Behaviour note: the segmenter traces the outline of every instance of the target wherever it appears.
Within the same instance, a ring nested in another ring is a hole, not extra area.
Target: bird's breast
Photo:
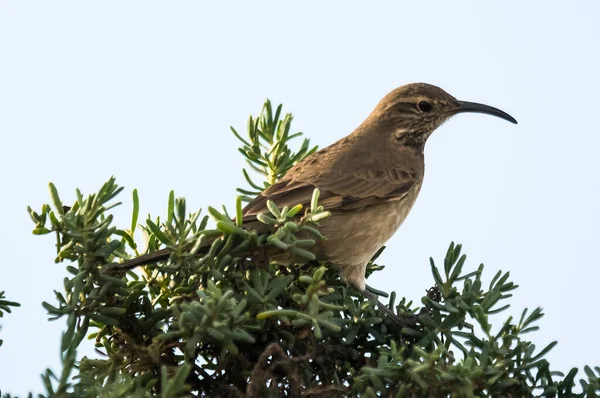
[[[421,186],[415,186],[409,193],[400,200],[386,202],[348,211],[334,211],[331,216],[320,223],[320,229],[327,239],[321,245],[324,258],[334,263],[351,266],[362,266],[367,263],[379,248],[389,240],[405,220],[413,206]]]

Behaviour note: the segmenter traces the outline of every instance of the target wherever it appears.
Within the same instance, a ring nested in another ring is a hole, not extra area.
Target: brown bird
[[[365,269],[368,262],[376,252],[399,228],[409,213],[420,191],[424,175],[424,146],[431,133],[454,114],[470,112],[481,113],[496,116],[516,124],[516,119],[499,109],[478,103],[459,101],[438,87],[422,83],[403,85],[392,91],[383,98],[368,117],[353,133],[309,156],[297,164],[278,182],[265,190],[243,209],[244,226],[251,229],[260,225],[255,216],[268,212],[266,204],[269,199],[279,206],[309,205],[314,188],[320,189],[320,204],[332,215],[320,222],[319,229],[327,239],[317,244],[316,253],[317,259],[330,262],[336,265],[345,281],[361,290],[365,291]],[[170,253],[167,249],[121,263],[118,268],[132,268],[139,265],[167,259]]]

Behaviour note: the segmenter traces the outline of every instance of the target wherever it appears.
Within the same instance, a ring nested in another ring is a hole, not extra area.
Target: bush
[[[200,212],[188,213],[185,200],[169,194],[166,218],[147,219],[145,226],[138,226],[139,197],[133,190],[133,213],[129,229],[115,228],[110,210],[120,203],[114,201],[123,190],[112,177],[98,192],[87,196],[77,190],[75,203],[65,207],[54,184],[50,184],[51,203],[38,212],[28,209],[38,235],[55,234],[57,241],[57,263],[67,263],[68,277],[53,303],[42,303],[52,319],[65,318],[67,327],[62,337],[63,368],[59,376],[48,369],[43,376],[48,396],[161,397],[191,396],[214,397],[334,397],[338,396],[459,397],[598,396],[600,368],[585,368],[586,380],[579,380],[583,393],[573,393],[577,368],[563,374],[552,370],[544,356],[557,342],[540,349],[522,336],[539,328],[535,324],[543,315],[541,309],[524,310],[519,319],[508,318],[494,331],[489,317],[506,309],[512,291],[517,288],[506,272],[498,272],[486,287],[482,282],[484,265],[469,270],[460,245],[451,244],[441,267],[431,260],[432,286],[417,304],[392,293],[387,303],[408,325],[400,328],[360,293],[340,281],[334,266],[315,262],[311,249],[320,236],[317,222],[328,215],[318,204],[318,190],[309,209],[270,207],[271,214],[260,218],[271,230],[263,235],[241,228],[241,203],[278,180],[291,166],[315,151],[305,138],[297,152],[290,149],[289,142],[302,134],[290,134],[292,115],[281,116],[281,105],[274,111],[267,100],[259,117],[249,119],[247,139],[231,128],[243,145],[239,148],[251,169],[264,177],[264,183],[257,183],[243,170],[251,189],[240,189],[234,216],[209,207],[208,216],[200,217]],[[125,273],[114,264],[163,247],[169,250],[170,258]],[[76,350],[86,336],[93,339],[101,357],[76,359]],[[286,267],[270,261],[271,254],[288,251],[305,259],[304,263]],[[138,227],[144,232],[146,249],[140,250],[132,234]],[[368,265],[367,276],[384,268],[376,263],[378,253]],[[16,303],[0,301],[0,311]],[[309,232],[312,238],[297,238],[299,232]],[[209,216],[215,223],[209,228]]]

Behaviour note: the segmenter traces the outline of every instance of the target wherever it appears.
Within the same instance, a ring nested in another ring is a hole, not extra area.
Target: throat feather
[[[412,131],[408,132],[404,130],[397,130],[395,133],[395,138],[398,143],[403,146],[416,149],[422,151],[424,147],[426,141],[428,137],[428,134],[421,132]]]

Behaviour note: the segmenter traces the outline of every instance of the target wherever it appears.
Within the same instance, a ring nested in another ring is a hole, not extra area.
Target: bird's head
[[[392,139],[408,145],[422,146],[433,131],[449,118],[454,115],[467,112],[480,113],[496,116],[516,124],[517,122],[512,116],[496,108],[482,104],[458,100],[440,88],[429,84],[421,83],[415,83],[402,86],[392,91],[383,98],[377,106],[371,116],[391,127],[394,135]]]

